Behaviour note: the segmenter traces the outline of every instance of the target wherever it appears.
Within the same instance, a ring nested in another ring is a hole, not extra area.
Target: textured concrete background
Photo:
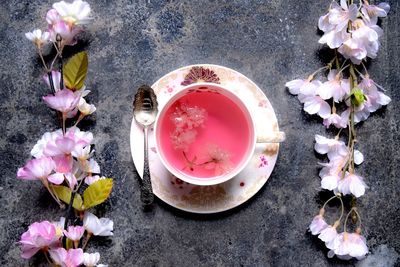
[[[89,51],[90,66],[86,87],[93,91],[88,98],[99,110],[83,123],[83,128],[94,133],[97,159],[104,175],[115,177],[115,187],[110,201],[98,209],[97,214],[112,218],[115,223],[115,237],[93,239],[88,248],[90,252],[99,251],[103,262],[115,266],[340,266],[356,264],[326,258],[327,249],[307,232],[308,224],[328,195],[319,193],[317,158],[313,151],[314,133],[327,134],[319,120],[302,112],[300,103],[284,87],[285,82],[300,77],[306,77],[321,65],[316,24],[320,15],[324,14],[329,4],[328,0],[306,1],[274,0],[270,1],[165,1],[91,0],[95,22],[89,26],[88,42],[77,47]],[[132,117],[131,104],[136,88],[143,83],[152,83],[166,73],[182,66],[196,63],[212,63],[230,67],[249,77],[265,91],[276,111],[281,128],[287,133],[287,140],[281,147],[278,163],[268,183],[255,197],[240,207],[227,213],[211,216],[193,215],[178,211],[158,201],[151,212],[143,212],[139,200],[138,177],[131,160],[128,136]],[[39,183],[16,180],[16,170],[29,159],[29,151],[44,132],[56,129],[58,122],[55,114],[46,107],[40,98],[50,91],[39,78],[42,73],[33,47],[22,34],[37,27],[45,28],[44,16],[53,1],[5,0],[0,3],[0,199],[0,257],[2,266],[37,266],[42,259],[40,255],[29,261],[22,260],[17,242],[30,223],[39,220],[56,220],[65,213],[55,205]],[[367,158],[358,171],[365,176],[370,188],[359,202],[366,237],[372,253],[363,264],[373,266],[394,266],[400,252],[400,229],[399,196],[400,184],[398,163],[400,158],[399,140],[399,61],[399,18],[400,6],[398,1],[391,0],[390,16],[382,21],[384,32],[379,57],[369,66],[372,77],[381,84],[392,99],[391,104],[357,127],[359,143],[358,147]]]

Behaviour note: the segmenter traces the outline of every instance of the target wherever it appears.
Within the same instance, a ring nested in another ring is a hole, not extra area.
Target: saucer
[[[173,176],[162,164],[156,151],[153,127],[149,132],[149,164],[154,194],[163,201],[175,208],[194,213],[215,213],[225,211],[236,207],[245,202],[257,193],[267,181],[271,174],[277,159],[279,147],[279,143],[263,144],[257,144],[253,156],[243,171],[225,183],[209,186],[198,186],[187,183]],[[198,82],[209,82],[223,85],[244,101],[254,119],[257,132],[279,131],[276,115],[269,101],[261,89],[248,78],[236,71],[222,66],[207,64],[201,64],[183,67],[166,74],[151,86],[157,95],[157,100],[160,108],[178,91],[187,85]],[[143,134],[142,128],[133,120],[131,126],[130,139],[131,151],[134,164],[142,178],[144,153]]]

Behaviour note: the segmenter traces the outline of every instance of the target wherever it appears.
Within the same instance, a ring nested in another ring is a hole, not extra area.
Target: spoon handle
[[[148,205],[152,204],[154,200],[154,197],[152,189],[150,173],[149,167],[148,156],[148,126],[144,127],[144,164],[143,177],[141,189],[141,200],[143,204]]]

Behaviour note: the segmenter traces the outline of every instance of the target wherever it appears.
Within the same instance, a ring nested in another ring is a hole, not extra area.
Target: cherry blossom
[[[346,117],[339,115],[335,113],[332,113],[331,115],[323,120],[323,125],[327,128],[331,127],[330,126],[330,125],[334,125],[337,128],[346,128],[348,123],[348,117]]]
[[[354,21],[357,17],[358,8],[354,3],[347,7],[347,2],[344,0],[340,0],[340,7],[336,2],[332,2],[331,7],[328,13],[324,16],[320,17],[318,25],[321,30],[324,31],[324,35],[320,38],[319,43],[326,44],[332,49],[337,48],[344,42],[348,39],[350,35],[347,31],[347,26],[349,21]]]
[[[107,218],[99,218],[93,214],[87,211],[84,213],[83,225],[88,232],[96,236],[111,236],[113,235],[112,230],[113,232],[113,221]]]
[[[55,225],[47,221],[40,222],[36,222],[30,225],[27,231],[23,233],[19,242],[21,245],[22,254],[22,258],[27,259],[31,258],[35,254],[40,250],[54,247],[59,244],[59,238],[56,234],[56,229]]]
[[[224,150],[218,146],[214,144],[209,144],[207,147],[207,153],[210,159],[211,160],[208,160],[204,167],[205,168],[207,169],[214,170],[215,175],[223,175],[227,173],[233,169],[233,165],[230,159],[231,157],[230,153]]]
[[[84,258],[84,254],[82,249],[81,248],[77,249],[72,249],[66,250],[63,248],[56,248],[58,249],[53,249],[49,251],[51,257],[56,264],[62,267],[76,267],[80,266],[83,262]]]
[[[319,96],[309,96],[304,98],[302,102],[304,102],[304,111],[312,115],[314,114],[318,114],[321,118],[325,119],[329,117],[331,113],[331,109],[330,105]]]
[[[92,144],[93,140],[93,134],[90,132],[81,131],[78,127],[72,127],[68,129],[65,135],[67,137],[72,138],[75,142],[76,145],[85,146]]]
[[[343,141],[340,141],[336,139],[330,139],[323,136],[317,134],[316,136],[315,134],[315,140],[316,142],[314,147],[316,151],[320,154],[328,154],[328,157],[332,157],[336,154],[343,156],[343,155],[347,155],[348,151],[347,147]]]
[[[89,115],[96,111],[96,107],[92,104],[88,104],[85,99],[81,97],[78,104],[78,110],[85,116]]]
[[[68,229],[63,231],[64,235],[70,239],[70,240],[75,241],[79,241],[83,235],[85,230],[85,228],[81,226],[68,226]]]
[[[390,9],[390,5],[384,2],[378,4],[377,6],[369,4],[367,1],[364,1],[361,10],[364,19],[372,24],[376,24],[378,19],[378,17],[386,17]]]
[[[338,191],[342,193],[343,195],[352,194],[357,198],[361,196],[365,193],[367,186],[364,181],[363,177],[353,173],[346,173],[345,177],[339,181],[338,187]]]
[[[30,180],[40,180],[47,179],[48,176],[52,173],[54,168],[55,168],[55,164],[51,157],[41,157],[43,158],[33,159],[28,161],[24,167],[18,169],[17,176],[19,179]]]
[[[311,231],[312,235],[316,235],[320,234],[322,230],[326,228],[328,225],[324,219],[323,214],[323,210],[320,214],[314,217],[309,227],[310,231]]]
[[[326,100],[331,98],[335,99],[333,100],[338,103],[338,102],[342,101],[345,96],[350,94],[350,85],[348,79],[342,79],[340,75],[336,69],[332,69],[329,73],[328,76],[328,81],[324,82],[321,86],[319,86],[317,90],[317,94],[323,99]]]
[[[285,84],[286,87],[288,87],[290,93],[294,95],[298,95],[299,100],[303,103],[304,103],[304,99],[308,96],[315,96],[318,88],[322,85],[322,82],[318,80],[313,80],[311,76],[307,79],[297,79],[290,81]]]
[[[39,48],[40,48],[49,41],[50,35],[48,31],[43,32],[39,29],[36,29],[31,32],[25,33],[26,38],[27,38],[31,41]]]
[[[65,222],[65,217],[60,217],[60,220],[58,221],[56,221],[50,222],[55,226],[56,230],[56,236],[58,237],[62,237],[63,235],[64,226]]]
[[[91,267],[96,266],[100,259],[100,254],[97,252],[93,253],[84,253],[84,257],[83,264],[88,267]]]
[[[57,11],[58,10],[52,9],[51,9],[47,12],[46,16],[46,20],[47,22],[50,26],[56,24],[59,20],[60,22],[61,18]]]
[[[57,110],[65,114],[74,110],[77,106],[80,99],[80,92],[75,92],[75,93],[68,89],[63,89],[56,92],[55,95],[50,95],[43,97],[43,99],[50,108]]]
[[[336,229],[340,222],[338,220],[333,226],[329,225],[321,231],[321,232],[318,237],[319,239],[323,241],[328,249],[334,249],[335,242],[335,238],[336,240],[338,234]]]
[[[344,232],[337,235],[333,243],[333,249],[328,253],[328,257],[332,257],[336,254],[339,258],[348,260],[355,256],[358,260],[363,259],[368,252],[368,248],[366,244],[366,241],[364,237],[357,233],[350,233]]]
[[[190,146],[195,140],[197,135],[197,131],[195,129],[187,130],[184,131],[176,129],[171,135],[170,137],[172,145],[173,145],[174,149],[182,150],[186,153],[188,151]]]
[[[76,0],[71,3],[70,3],[63,1],[57,2],[53,4],[53,8],[57,11],[61,18],[71,26],[75,25],[86,24],[90,23],[91,19],[89,16],[91,10],[90,6],[87,2],[79,0]]]

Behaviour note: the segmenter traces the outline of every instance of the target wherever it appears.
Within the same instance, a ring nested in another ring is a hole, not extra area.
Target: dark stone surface
[[[317,21],[327,8],[329,1],[298,1],[284,0],[262,1],[156,1],[100,0],[91,2],[94,20],[85,36],[87,41],[74,49],[87,49],[90,56],[90,68],[86,87],[92,91],[88,99],[98,107],[97,112],[83,123],[83,129],[92,131],[95,136],[96,157],[104,175],[115,177],[115,187],[110,200],[99,208],[97,213],[111,218],[115,221],[114,238],[93,238],[88,251],[99,251],[103,262],[115,266],[340,266],[356,264],[327,258],[324,246],[307,232],[307,227],[327,196],[319,193],[318,160],[313,151],[314,133],[327,134],[319,120],[305,114],[296,98],[288,94],[284,86],[287,81],[308,75],[320,66]],[[240,207],[224,214],[209,216],[189,214],[175,210],[157,200],[151,212],[144,212],[140,204],[137,173],[132,163],[128,138],[132,116],[131,105],[136,88],[143,83],[152,83],[166,73],[179,67],[196,63],[213,63],[233,68],[249,77],[265,91],[276,111],[281,128],[287,133],[287,140],[281,147],[278,163],[266,186],[252,199]],[[17,242],[30,223],[40,220],[55,220],[64,214],[52,201],[40,183],[16,180],[16,171],[29,157],[29,151],[44,132],[56,129],[58,121],[54,113],[47,108],[40,98],[50,92],[40,78],[42,72],[33,47],[23,34],[37,27],[45,27],[44,15],[53,1],[7,0],[0,3],[0,168],[2,172],[0,182],[0,265],[5,266],[37,266],[43,259],[38,256],[29,261],[22,260]],[[357,127],[359,144],[358,148],[365,154],[365,162],[358,171],[366,177],[369,190],[359,201],[359,210],[362,215],[365,235],[373,255],[364,264],[374,266],[391,266],[400,252],[399,171],[400,150],[399,123],[400,78],[399,71],[399,16],[400,8],[398,0],[390,0],[391,8],[389,17],[381,21],[384,32],[379,56],[370,65],[371,76],[383,86],[392,100],[391,104]]]

